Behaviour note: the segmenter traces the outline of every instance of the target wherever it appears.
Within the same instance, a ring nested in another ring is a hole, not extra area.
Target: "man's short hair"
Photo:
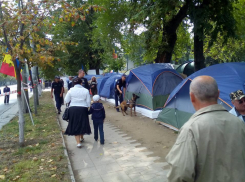
[[[198,77],[191,82],[190,88],[190,92],[194,94],[196,98],[197,98],[202,102],[208,102],[217,101],[219,93],[217,82],[211,77],[207,80],[202,80]]]
[[[81,69],[77,72],[79,73],[84,72],[84,71],[85,70]]]
[[[76,78],[75,78],[73,82],[75,84],[73,85],[81,84],[82,83],[82,79],[78,77]]]

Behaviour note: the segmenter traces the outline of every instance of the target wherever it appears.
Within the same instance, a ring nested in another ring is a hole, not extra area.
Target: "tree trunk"
[[[24,117],[21,107],[22,106],[22,102],[21,95],[17,95],[17,99],[19,111],[19,143],[20,147],[23,147],[24,145],[24,128],[25,124]]]
[[[96,68],[96,75],[100,75],[99,68]]]
[[[194,35],[194,57],[195,67],[195,71],[197,71],[203,68],[205,68],[205,60],[203,52],[203,41],[198,35]]]
[[[37,105],[39,105],[39,93],[38,89],[39,85],[39,79],[38,70],[38,66],[36,66],[36,71],[37,85]]]
[[[24,114],[25,113],[29,113],[28,107],[27,104],[29,105],[29,101],[28,88],[26,90],[25,88],[23,93],[24,94],[25,94],[27,101],[27,103],[26,102],[24,95],[23,96],[22,94],[23,109]],[[28,87],[29,84],[28,83],[28,78],[27,67],[26,62],[24,68],[22,72],[23,83],[26,83],[27,85],[23,85],[23,87]]]
[[[172,55],[177,38],[177,35],[176,30],[169,30],[172,28],[166,28],[165,32],[167,33],[165,35],[164,33],[162,40],[162,44],[160,48],[158,49],[157,58],[155,60],[156,63],[170,63],[171,61]],[[166,40],[167,44],[165,42]]]
[[[156,63],[170,63],[171,61],[174,48],[177,38],[177,30],[179,26],[187,15],[188,8],[190,3],[190,0],[186,0],[186,3],[181,7],[179,11],[163,28],[163,32],[161,45],[159,46],[156,59],[155,60]]]
[[[20,64],[18,69],[17,65],[16,60],[15,60],[13,55],[11,55],[13,60],[11,61],[13,61],[16,73],[17,85],[17,100],[19,112],[19,143],[20,147],[23,147],[24,145],[24,125],[25,125],[23,112],[22,111],[22,107],[21,90],[21,84],[20,69],[21,65]]]
[[[38,94],[37,85],[36,70],[36,66],[34,66],[32,67],[32,71],[33,85],[33,91],[34,105],[34,112],[36,116],[37,114],[37,106]]]

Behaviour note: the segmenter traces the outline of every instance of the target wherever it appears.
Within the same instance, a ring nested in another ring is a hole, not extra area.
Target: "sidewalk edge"
[[[62,127],[61,127],[59,118],[57,116],[57,121],[60,128],[60,134],[62,138],[64,150],[64,153],[67,159],[68,163],[68,170],[69,168],[70,177],[72,182],[76,182],[73,171],[72,167],[68,153],[64,138],[63,134],[62,133]]]

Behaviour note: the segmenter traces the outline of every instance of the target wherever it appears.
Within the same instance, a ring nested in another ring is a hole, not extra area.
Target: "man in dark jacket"
[[[68,87],[68,89],[69,91],[72,86],[73,82],[73,77],[71,76],[69,76]]]
[[[4,104],[9,104],[9,103],[10,89],[7,85],[6,86],[3,90],[3,94],[4,92],[5,94]]]
[[[102,103],[99,103],[100,97],[99,95],[95,95],[96,96],[93,96],[93,103],[90,108],[89,114],[92,114],[92,118],[94,127],[94,138],[97,142],[98,138],[98,131],[99,129],[100,137],[100,142],[103,146],[104,142],[104,136],[103,125],[105,117],[105,111]]]
[[[87,89],[89,90],[90,88],[88,82],[86,78],[84,78],[85,74],[85,73],[81,68],[78,73],[78,76],[73,79],[73,83],[74,81],[74,79],[78,77],[82,79],[82,86]],[[72,85],[73,88],[74,84],[74,82]]]
[[[64,90],[63,84],[58,80],[60,79],[58,75],[57,77],[56,75],[55,80],[52,84],[51,91],[51,96],[53,99],[53,93],[54,93],[56,104],[57,110],[59,115],[61,111],[62,99],[62,98]]]
[[[126,75],[122,75],[122,77],[121,78],[117,80],[115,87],[115,107],[119,106],[118,105],[118,100],[120,101],[120,105],[123,101],[123,96],[125,96],[126,84]],[[117,109],[116,109],[118,113],[119,111],[118,107]],[[123,93],[121,89],[121,88],[123,87]]]

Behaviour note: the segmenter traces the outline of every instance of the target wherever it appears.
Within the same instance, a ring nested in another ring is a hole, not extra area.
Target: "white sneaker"
[[[81,148],[83,146],[80,144],[81,143],[77,144],[77,148]]]

